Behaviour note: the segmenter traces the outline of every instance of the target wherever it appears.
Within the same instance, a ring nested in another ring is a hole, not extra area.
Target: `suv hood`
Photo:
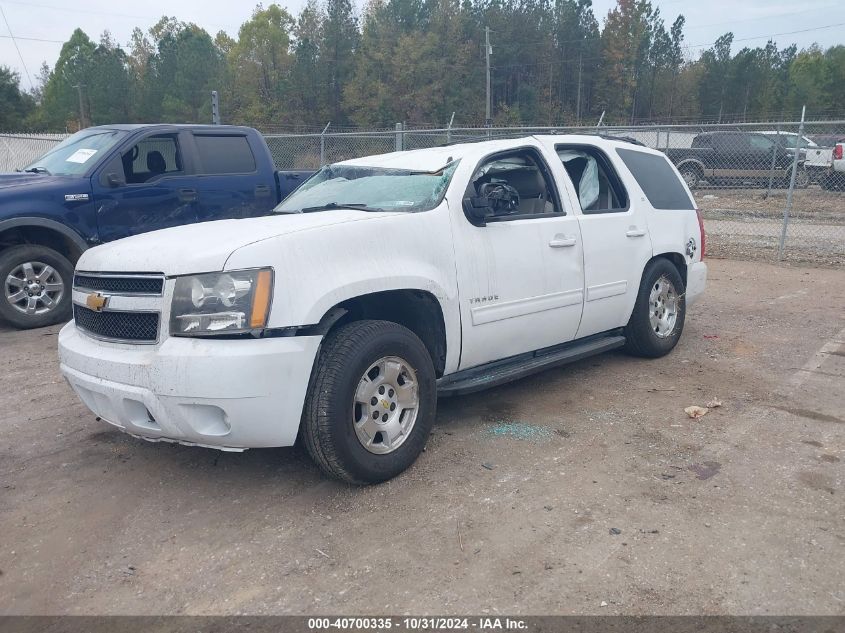
[[[77,263],[77,270],[91,272],[115,272],[160,273],[170,276],[222,271],[231,253],[249,244],[297,232],[316,229],[346,222],[372,220],[399,214],[386,212],[370,212],[343,209],[303,214],[279,214],[256,218],[217,221],[181,226],[137,235],[96,247],[85,252]],[[272,265],[273,262],[256,262],[256,266]]]

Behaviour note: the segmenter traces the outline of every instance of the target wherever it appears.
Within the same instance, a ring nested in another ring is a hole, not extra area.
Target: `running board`
[[[454,373],[437,380],[437,396],[444,397],[467,394],[487,389],[543,371],[550,368],[570,363],[623,346],[626,341],[625,336],[613,335],[602,335],[586,339],[493,362]]]

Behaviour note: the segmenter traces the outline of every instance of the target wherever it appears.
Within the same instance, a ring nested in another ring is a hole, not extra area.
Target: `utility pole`
[[[581,120],[581,97],[582,75],[582,61],[583,53],[579,51],[579,64],[578,77],[577,98],[576,113],[577,125],[580,126]]]
[[[492,123],[491,108],[491,83],[490,58],[492,51],[490,43],[490,28],[485,26],[485,47],[486,69],[486,114],[485,125],[489,127]]]
[[[86,86],[83,84],[79,84],[71,87],[76,88],[78,92],[79,104],[79,114],[80,130],[87,127],[84,110],[83,90]]]

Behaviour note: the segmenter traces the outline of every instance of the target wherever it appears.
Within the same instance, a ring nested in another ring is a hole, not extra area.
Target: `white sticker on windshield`
[[[79,149],[66,159],[66,162],[69,162],[82,164],[86,162],[99,151],[95,149]]]

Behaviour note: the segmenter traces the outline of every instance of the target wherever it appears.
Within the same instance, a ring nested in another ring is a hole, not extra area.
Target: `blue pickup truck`
[[[196,222],[266,215],[312,173],[304,171],[277,172],[267,144],[257,131],[244,126],[160,125],[113,125],[89,128],[72,135],[29,166],[14,174],[0,174],[0,280],[3,290],[0,300],[0,318],[19,328],[32,328],[59,322],[70,318],[72,277],[75,262],[87,247],[140,233]]]

